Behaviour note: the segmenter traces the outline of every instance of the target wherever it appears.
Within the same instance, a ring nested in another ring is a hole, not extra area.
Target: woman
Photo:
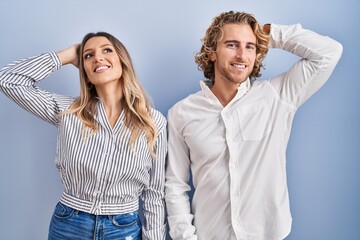
[[[60,173],[64,191],[55,209],[49,228],[49,239],[96,239],[143,239],[165,239],[164,180],[164,170],[166,151],[166,121],[163,115],[149,106],[144,93],[136,77],[130,56],[123,44],[113,36],[104,32],[86,34],[81,44],[76,44],[58,52],[50,52],[10,64],[0,71],[0,90],[22,107],[50,123],[58,127],[56,165]],[[80,96],[76,99],[41,90],[35,84],[65,64],[73,64],[80,69]],[[141,197],[144,220],[142,225],[138,215],[139,197]]]

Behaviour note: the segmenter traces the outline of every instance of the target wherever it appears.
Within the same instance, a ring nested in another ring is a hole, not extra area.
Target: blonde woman
[[[166,133],[166,120],[161,113],[150,107],[143,90],[135,74],[130,56],[124,45],[112,35],[104,32],[86,34],[81,44],[76,44],[58,52],[50,52],[9,64],[0,71],[0,90],[23,108],[50,123],[58,127],[56,162],[64,187],[64,191],[55,209],[49,228],[49,239],[165,239],[164,178],[165,157],[167,152]],[[72,64],[80,69],[80,96],[76,98],[63,96],[40,89],[35,85],[54,71],[67,64]],[[145,220],[140,220],[138,213],[140,196]]]

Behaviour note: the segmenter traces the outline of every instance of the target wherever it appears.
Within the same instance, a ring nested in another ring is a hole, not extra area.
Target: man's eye
[[[255,46],[251,45],[249,45],[248,44],[247,49],[251,50],[255,50]]]
[[[232,43],[227,45],[229,48],[236,48],[237,46],[237,44]]]

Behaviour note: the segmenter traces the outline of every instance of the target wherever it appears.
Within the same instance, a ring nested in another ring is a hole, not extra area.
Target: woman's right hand
[[[58,51],[57,53],[61,61],[62,65],[71,64],[72,64],[76,67],[79,68],[79,52],[80,44],[78,43],[76,44],[74,44],[65,49]]]

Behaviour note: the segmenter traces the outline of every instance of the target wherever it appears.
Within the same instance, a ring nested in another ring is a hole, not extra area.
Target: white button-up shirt
[[[170,235],[174,239],[228,240],[232,239],[251,240],[269,240],[285,238],[290,233],[292,219],[290,211],[286,175],[286,150],[294,116],[299,106],[322,86],[329,77],[342,53],[342,45],[329,38],[304,29],[299,25],[284,26],[272,24],[270,47],[280,48],[298,55],[301,59],[285,73],[270,79],[252,82],[248,80],[240,85],[236,96],[224,108],[209,88],[209,82],[201,82],[202,90],[185,98],[169,110],[168,118],[169,130],[169,142],[168,163],[166,175],[166,197]],[[191,204],[188,196],[191,167],[192,179],[195,190]]]

